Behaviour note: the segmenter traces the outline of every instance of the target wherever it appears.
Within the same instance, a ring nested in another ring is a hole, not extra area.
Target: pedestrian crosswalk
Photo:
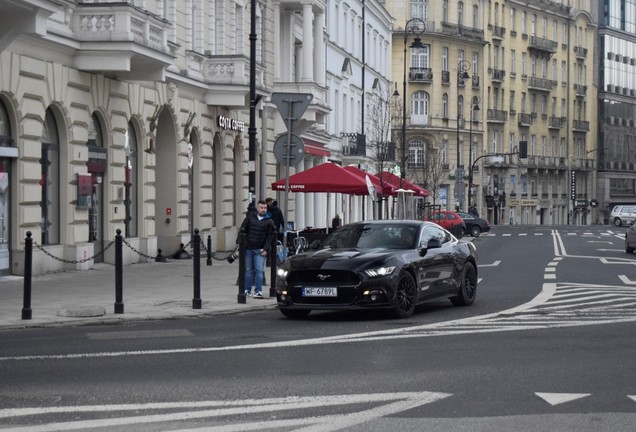
[[[488,232],[481,233],[480,237],[533,237],[550,236],[552,231],[535,231],[537,227],[528,227],[528,231],[522,230],[524,231],[515,232],[503,231],[507,228],[503,226],[500,232],[496,228]],[[572,231],[568,229],[558,229],[560,235],[571,237],[573,236],[584,237],[616,237],[623,238],[625,234],[624,230],[606,229],[600,232],[582,231]]]

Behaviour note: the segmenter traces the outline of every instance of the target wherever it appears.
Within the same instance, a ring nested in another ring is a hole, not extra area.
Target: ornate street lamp
[[[406,22],[403,33],[404,50],[403,63],[403,83],[402,106],[402,121],[401,146],[400,179],[400,187],[402,187],[402,181],[405,177],[406,169],[405,170],[406,160],[406,103],[407,95],[406,91],[407,81],[407,42],[409,33],[415,36],[414,42],[411,44],[411,48],[420,49],[424,47],[419,36],[425,31],[426,25],[424,21],[418,18],[412,18]],[[393,94],[397,95],[397,88]]]
[[[457,96],[456,94],[457,102],[457,158],[456,181],[455,187],[457,199],[457,209],[461,211],[463,198],[463,165],[460,165],[460,126],[461,114],[459,100],[460,102],[459,91],[460,87],[464,85],[466,80],[470,78],[468,71],[471,67],[471,63],[466,60],[459,60],[457,68]]]
[[[474,112],[480,110],[479,104],[481,100],[478,96],[474,96],[471,101],[470,125],[469,132],[469,155],[472,155],[472,144],[473,146],[472,137],[472,129],[474,121]],[[469,171],[468,184],[468,196],[467,211],[473,206],[472,199],[473,175],[474,165],[474,161],[470,161],[471,163]]]

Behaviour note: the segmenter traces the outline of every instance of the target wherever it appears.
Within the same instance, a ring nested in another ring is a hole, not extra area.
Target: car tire
[[[625,252],[629,254],[631,254],[633,253],[635,249],[630,247],[629,246],[627,239],[626,237],[625,242]]]
[[[616,217],[613,222],[615,226],[620,227],[622,224],[622,222],[620,218]]]
[[[282,314],[286,317],[290,319],[303,319],[307,318],[311,311],[312,310],[302,309],[279,309]]]
[[[475,225],[471,227],[471,236],[474,237],[479,237],[479,236],[481,232],[481,228],[477,225]]]
[[[450,298],[453,305],[458,306],[467,306],[473,304],[476,298],[477,284],[477,272],[475,266],[471,262],[467,262],[462,271],[460,285],[458,295]]]
[[[399,318],[407,318],[413,315],[417,300],[417,286],[415,280],[411,274],[407,272],[403,272],[399,277],[395,298],[395,307],[394,311],[396,316]]]

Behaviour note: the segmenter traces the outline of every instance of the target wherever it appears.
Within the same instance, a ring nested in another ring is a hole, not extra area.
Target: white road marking
[[[212,408],[207,410],[175,412],[164,414],[135,415],[129,417],[82,420],[2,429],[3,432],[39,432],[133,425],[237,415],[241,416],[250,413],[277,412],[281,410],[300,410],[310,408],[333,406],[338,407],[357,404],[374,404],[373,408],[330,416],[299,418],[287,420],[255,422],[216,427],[214,431],[262,430],[282,426],[287,427],[304,426],[296,431],[327,432],[339,430],[437,401],[449,397],[451,393],[429,392],[404,392],[349,395],[339,395],[277,398],[257,400],[184,402],[166,403],[81,406],[65,406],[34,408],[21,408],[0,410],[0,414],[3,418],[56,413],[99,412],[110,412],[131,411],[135,413],[142,410],[187,410],[195,408]]]
[[[590,396],[590,393],[541,393],[537,392],[534,394],[547,402],[553,406],[564,403]]]
[[[545,275],[544,273],[544,279],[547,280],[556,280],[556,274],[550,274],[546,273]]]
[[[589,241],[586,243],[597,243],[610,244],[614,244],[614,242],[610,241]]]
[[[479,267],[493,267],[498,266],[501,262],[501,260],[497,260],[490,264],[479,264]]]
[[[627,276],[623,275],[618,275],[618,277],[624,284],[629,285],[636,285],[636,281],[629,279]]]

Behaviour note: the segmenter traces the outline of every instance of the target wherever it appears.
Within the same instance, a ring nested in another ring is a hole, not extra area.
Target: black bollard
[[[193,309],[201,309],[202,305],[200,285],[200,245],[201,241],[198,229],[194,229],[194,233],[192,237],[193,259],[193,281],[194,295],[193,299],[192,304]]]
[[[239,234],[238,238],[239,244],[239,265],[238,286],[238,290],[237,303],[242,304],[246,304],[245,287],[245,275],[246,265],[245,261],[246,241],[245,234]]]
[[[115,246],[115,275],[116,301],[114,305],[114,314],[124,314],[123,291],[123,238],[121,235],[121,229],[116,229]]]
[[[26,234],[25,245],[24,277],[24,288],[23,299],[22,320],[28,320],[32,319],[31,298],[32,284],[31,286],[32,278],[32,245],[33,241],[31,237],[32,233],[28,230]]]
[[[211,235],[208,235],[207,240],[207,255],[206,264],[207,266],[211,266],[212,264],[212,259],[211,250],[212,246]]]
[[[158,254],[155,259],[155,262],[163,262],[163,263],[167,262],[167,258],[162,255],[162,249],[158,249]]]
[[[277,243],[275,239],[273,239],[269,254],[270,256],[270,269],[271,267],[270,276],[270,282],[269,297],[275,297],[276,293],[276,283],[277,261],[278,257],[277,250]]]

